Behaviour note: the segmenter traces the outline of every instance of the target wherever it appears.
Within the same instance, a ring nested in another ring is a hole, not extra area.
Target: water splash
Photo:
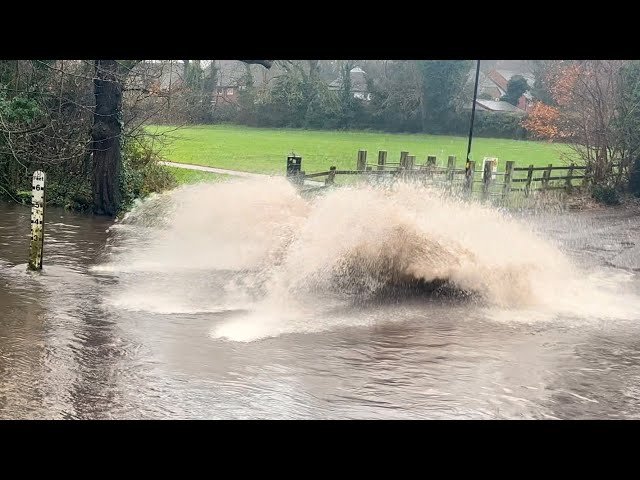
[[[380,309],[366,307],[367,302],[386,296],[391,302],[413,290],[428,298],[443,292],[459,292],[470,307],[498,321],[554,319],[560,315],[584,317],[610,315],[612,301],[617,301],[612,317],[631,318],[636,314],[637,298],[633,296],[620,303],[615,286],[608,288],[602,278],[584,276],[554,244],[540,236],[525,222],[496,209],[443,196],[439,191],[402,183],[389,190],[360,184],[333,190],[312,198],[303,198],[284,178],[275,178],[246,179],[184,187],[141,202],[115,229],[110,252],[104,264],[93,269],[99,274],[117,276],[123,284],[112,299],[112,305],[122,309],[199,313],[221,311],[236,308],[251,312],[225,319],[212,328],[213,337],[245,341],[287,333],[319,331],[344,326],[366,325],[381,320]],[[135,280],[136,275],[153,272],[151,284]]]

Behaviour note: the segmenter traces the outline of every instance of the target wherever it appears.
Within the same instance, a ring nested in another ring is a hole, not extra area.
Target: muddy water
[[[139,208],[138,216],[114,228],[109,221],[52,209],[47,210],[45,268],[41,274],[26,273],[30,210],[20,206],[0,205],[0,418],[350,418],[371,419],[444,418],[640,418],[640,215],[629,210],[525,215],[521,222],[533,231],[526,234],[507,220],[489,231],[509,232],[520,251],[530,244],[536,262],[553,261],[552,274],[544,275],[505,247],[490,246],[490,232],[477,233],[482,240],[464,240],[471,230],[445,228],[459,210],[422,224],[418,214],[382,222],[395,224],[390,231],[362,219],[374,198],[353,196],[354,216],[343,219],[331,217],[342,237],[335,237],[323,223],[323,207],[335,213],[334,205],[278,202],[254,189],[245,194],[236,190],[193,191],[194,198],[181,194],[182,207],[175,209],[176,198]],[[436,296],[421,291],[406,295],[397,290],[383,300],[326,290],[328,284],[370,292],[392,277],[378,274],[380,269],[406,268],[422,279],[442,272],[442,265],[451,265],[450,252],[469,251],[473,259],[445,272],[463,288],[474,278],[490,291],[469,296]],[[423,258],[417,264],[376,256],[363,239],[391,233],[396,242],[408,239]],[[365,231],[354,249],[343,249],[349,261],[335,264],[330,256],[309,260],[297,242],[320,238],[341,250],[350,235]],[[526,280],[529,295],[522,301],[504,304],[516,294],[501,295],[509,286],[509,267]],[[204,197],[212,207],[191,222],[180,208],[194,209]],[[276,216],[241,217],[266,206]],[[364,270],[351,267],[365,255],[374,255]],[[479,210],[462,222],[477,230],[472,219],[485,215]],[[426,230],[431,233],[426,251],[419,246]],[[491,270],[493,257],[503,258]],[[428,263],[435,255],[442,263]]]

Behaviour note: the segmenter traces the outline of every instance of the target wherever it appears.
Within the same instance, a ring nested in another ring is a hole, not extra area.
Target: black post
[[[474,94],[473,98],[471,118],[469,136],[465,170],[468,171],[470,166],[469,161],[470,161],[469,156],[470,156],[472,140],[474,119],[475,115],[476,103],[478,87],[479,80],[480,66],[480,60],[477,60],[476,76],[475,81]]]

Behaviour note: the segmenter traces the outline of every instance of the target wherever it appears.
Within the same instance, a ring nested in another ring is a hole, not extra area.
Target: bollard
[[[31,235],[29,261],[28,266],[29,270],[41,270],[43,261],[44,229],[45,191],[45,186],[46,174],[41,171],[36,171],[33,176],[32,189]]]

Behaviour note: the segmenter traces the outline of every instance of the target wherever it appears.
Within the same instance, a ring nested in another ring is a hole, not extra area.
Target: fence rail
[[[494,159],[486,158],[482,168],[477,169],[474,161],[465,162],[464,169],[456,166],[457,156],[447,156],[446,165],[438,165],[437,157],[430,154],[422,164],[416,163],[416,157],[407,151],[401,151],[399,162],[387,161],[387,151],[379,150],[375,164],[367,163],[367,150],[361,150],[357,153],[355,170],[339,170],[334,165],[325,171],[306,174],[302,169],[302,157],[288,157],[287,175],[292,182],[303,185],[305,180],[326,177],[324,185],[314,186],[314,190],[334,185],[337,176],[345,176],[362,175],[369,179],[394,178],[398,177],[419,179],[426,184],[443,186],[448,191],[458,190],[468,195],[479,193],[484,197],[506,197],[512,192],[523,192],[526,197],[535,191],[563,190],[569,192],[583,188],[593,175],[586,166],[578,166],[573,163],[566,166],[556,166],[536,167],[532,165],[525,167],[516,167],[514,161],[506,161],[504,171],[498,172]],[[621,175],[613,169],[620,169],[620,165],[614,165],[609,174],[610,176]],[[524,185],[523,188],[513,188],[512,184]],[[475,184],[481,184],[481,188],[474,191]]]

